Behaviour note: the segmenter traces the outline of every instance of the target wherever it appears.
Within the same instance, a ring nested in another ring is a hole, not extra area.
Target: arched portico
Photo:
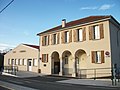
[[[80,72],[80,69],[87,69],[87,54],[84,50],[80,49],[76,51],[75,56],[75,70],[76,76],[79,76]]]
[[[66,52],[65,50],[62,54],[62,70],[63,74],[62,72],[63,75],[67,75],[71,76],[73,71],[73,66],[72,68],[73,64],[72,66],[73,63],[72,60],[72,56],[71,52],[66,50]]]
[[[51,56],[51,60],[52,66],[51,64],[52,68],[52,74],[59,74],[60,70],[60,64],[59,53],[55,51],[55,53],[54,51]]]

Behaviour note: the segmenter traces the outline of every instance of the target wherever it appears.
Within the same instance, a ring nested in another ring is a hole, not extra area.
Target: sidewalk
[[[95,80],[91,79],[72,79],[68,80],[58,81],[56,82],[63,83],[75,84],[80,85],[88,85],[97,86],[110,87],[120,87],[120,82],[117,82],[117,85],[115,86],[112,85],[112,81],[109,79],[99,79]]]
[[[15,74],[17,75],[15,75],[8,73],[2,72],[2,75],[4,75],[16,77],[23,78],[32,77],[43,76],[43,74],[39,73],[32,72],[26,71],[19,71]]]

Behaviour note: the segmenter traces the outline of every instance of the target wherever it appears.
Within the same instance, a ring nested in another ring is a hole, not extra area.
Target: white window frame
[[[97,25],[95,26],[93,26],[94,32],[94,39],[100,39],[100,33],[99,26]]]
[[[78,41],[83,41],[83,30],[82,29],[78,29]]]
[[[96,51],[96,57],[95,61],[96,59],[95,63],[101,63],[102,62],[101,59],[101,51]]]
[[[18,65],[18,59],[16,59],[16,65]]]
[[[69,41],[69,31],[66,31],[65,34],[65,43],[68,43]]]
[[[20,65],[22,65],[22,59],[20,59]]]

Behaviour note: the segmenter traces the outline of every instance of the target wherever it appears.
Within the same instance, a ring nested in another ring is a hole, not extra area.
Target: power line
[[[15,0],[13,0],[7,4],[0,12],[1,14],[11,3]]]

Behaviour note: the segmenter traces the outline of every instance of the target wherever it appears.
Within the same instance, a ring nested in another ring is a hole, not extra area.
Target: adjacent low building
[[[41,73],[48,74],[54,74],[70,76],[77,77],[95,77],[110,76],[111,74],[111,69],[114,65],[120,68],[120,26],[119,22],[115,20],[112,16],[90,16],[78,20],[72,21],[67,23],[65,19],[63,20],[62,21],[62,25],[55,27],[37,34],[39,36],[40,40],[40,54],[41,60],[40,65]]]
[[[10,66],[15,67],[13,66],[17,66],[19,71],[27,71],[38,72],[38,54],[39,46],[26,44],[21,44],[19,45],[15,48],[6,54],[4,56],[4,67]]]

